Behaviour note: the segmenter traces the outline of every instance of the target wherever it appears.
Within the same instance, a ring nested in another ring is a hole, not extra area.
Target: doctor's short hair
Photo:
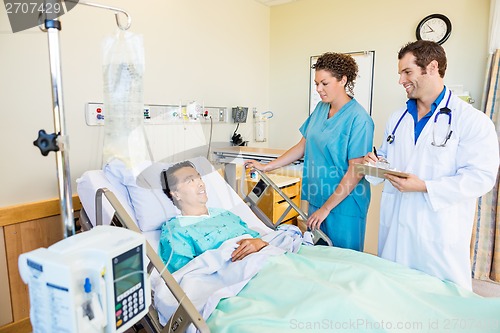
[[[180,169],[187,167],[191,168],[196,169],[193,163],[189,161],[184,161],[175,164],[169,168],[161,172],[161,177],[162,187],[163,191],[167,196],[175,205],[171,192],[172,188],[174,191],[178,182],[178,178],[174,176],[174,173]]]
[[[398,60],[402,59],[407,53],[411,53],[415,56],[416,60],[416,65],[422,69],[422,74],[426,74],[426,68],[429,63],[435,59],[438,63],[438,70],[441,78],[444,78],[447,67],[447,60],[445,51],[442,46],[435,42],[422,40],[417,41],[408,43],[401,48],[398,53]]]
[[[317,70],[325,70],[331,73],[337,80],[341,80],[344,75],[346,76],[347,80],[345,88],[348,93],[352,96],[355,95],[353,91],[358,72],[358,66],[356,62],[352,56],[348,54],[329,52],[322,54],[317,60],[316,63],[311,66],[311,68]]]

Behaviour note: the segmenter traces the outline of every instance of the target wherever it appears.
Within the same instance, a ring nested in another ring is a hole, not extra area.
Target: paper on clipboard
[[[363,174],[381,178],[385,178],[385,174],[395,175],[396,176],[404,178],[410,177],[408,173],[393,170],[381,168],[372,165],[364,164],[355,164],[355,171]]]

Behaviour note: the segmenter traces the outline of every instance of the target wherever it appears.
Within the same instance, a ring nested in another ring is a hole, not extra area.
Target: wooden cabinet
[[[6,207],[0,207],[0,245],[2,249],[0,253],[0,289],[2,297],[0,304],[0,333],[25,333],[32,332],[29,316],[30,308],[28,286],[21,280],[18,267],[18,259],[19,255],[41,247],[47,247],[63,239],[63,228],[61,220],[59,199],[50,199],[39,202],[29,203]],[[76,218],[81,207],[78,196],[73,196],[73,204]]]
[[[269,186],[258,203],[258,207],[270,218],[273,223],[276,223],[289,206],[289,204],[279,195],[280,194]],[[301,190],[301,179],[297,177],[292,177],[274,174],[268,174],[269,178],[279,187],[281,191],[285,194],[300,208],[301,198],[300,194]],[[291,223],[297,225],[297,219],[298,213],[292,208],[282,220],[282,223]],[[257,180],[247,178],[246,182],[247,186],[247,194],[256,185]]]

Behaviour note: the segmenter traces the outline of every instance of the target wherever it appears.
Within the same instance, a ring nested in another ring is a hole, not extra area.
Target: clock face
[[[417,28],[416,35],[417,39],[422,40],[426,40],[433,41],[439,44],[443,43],[447,40],[451,33],[451,22],[446,16],[439,14],[432,14],[423,19],[419,24]]]

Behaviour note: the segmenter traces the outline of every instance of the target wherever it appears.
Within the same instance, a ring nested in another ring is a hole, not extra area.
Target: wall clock
[[[444,15],[440,14],[431,14],[421,20],[417,27],[416,32],[416,36],[418,40],[426,40],[433,41],[439,44],[443,44],[447,40],[451,34],[452,27],[450,19]]]

